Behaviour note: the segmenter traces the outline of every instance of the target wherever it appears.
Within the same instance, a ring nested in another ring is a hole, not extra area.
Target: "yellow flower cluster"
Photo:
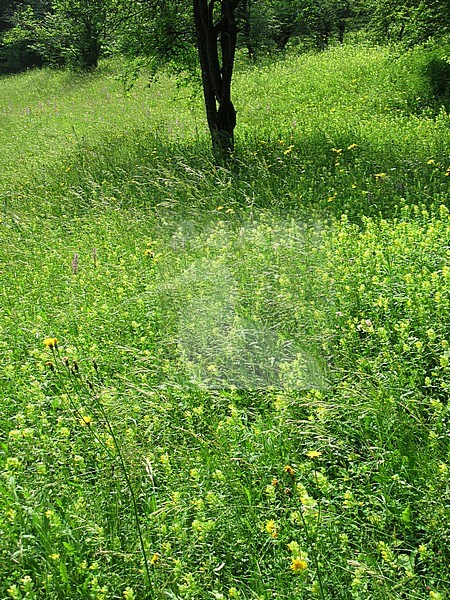
[[[287,546],[290,551],[292,555],[291,561],[290,568],[295,574],[301,573],[307,570],[308,566],[308,558],[306,553],[301,550],[299,544],[295,541],[291,541]]]
[[[269,533],[275,540],[278,536],[278,529],[276,524],[274,520],[270,520],[266,523],[265,528],[266,532]]]
[[[306,570],[308,566],[306,560],[299,558],[294,558],[291,563],[290,567],[293,572],[296,573],[302,572]]]

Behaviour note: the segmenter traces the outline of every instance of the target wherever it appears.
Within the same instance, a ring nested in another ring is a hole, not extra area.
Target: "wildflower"
[[[298,557],[300,554],[300,548],[298,542],[294,541],[291,541],[287,546],[288,548],[294,556]]]
[[[155,565],[159,560],[160,558],[160,554],[158,553],[154,553],[151,559],[150,558],[150,563],[151,565]]]
[[[30,576],[26,575],[27,576],[22,577],[20,581],[22,590],[26,592],[31,592],[33,587],[33,581]]]
[[[294,147],[294,145],[290,145],[283,153],[285,155],[287,155],[291,153]]]
[[[331,151],[337,154],[343,153],[342,152],[342,148],[339,149],[333,148],[332,147]]]
[[[278,486],[278,479],[274,477],[273,479],[272,477],[272,481],[271,485],[274,487]]]
[[[448,474],[449,469],[447,465],[444,463],[440,463],[438,466],[439,471],[441,475],[447,476]]]
[[[22,597],[21,593],[17,585],[13,584],[15,585],[11,585],[10,588],[7,589],[7,592],[11,598],[15,599],[17,598],[18,599]]]
[[[223,207],[225,206],[221,205],[217,207],[216,210],[219,211],[223,210],[225,208]]]
[[[190,477],[193,479],[199,479],[200,475],[200,473],[198,469],[196,468],[192,468],[190,471]]]
[[[306,456],[307,456],[312,459],[320,457],[322,454],[322,452],[320,451],[312,450],[307,452],[306,451]]]
[[[357,144],[353,143],[347,147],[347,150],[351,150],[357,147]]]
[[[285,472],[291,476],[293,476],[295,472],[295,471],[290,465],[286,465],[284,468],[284,472]]]
[[[377,182],[382,182],[386,179],[387,175],[386,173],[376,173],[378,174],[374,174],[374,176]]]
[[[265,528],[266,532],[271,535],[274,539],[278,537],[278,532],[276,524],[274,520],[270,520],[266,523]]]
[[[449,166],[446,171],[445,176],[450,176],[450,166]]]
[[[84,425],[89,425],[91,424],[93,420],[91,416],[87,415],[82,415],[80,421],[81,424]]]
[[[44,346],[45,346],[51,349],[57,348],[58,343],[58,339],[53,337],[54,338],[45,338],[43,341]]]
[[[123,595],[125,599],[126,600],[135,600],[136,596],[135,596],[133,588],[129,587],[128,587],[124,590]]]
[[[54,553],[50,555],[49,558],[52,558],[50,559],[57,561],[55,560],[59,560],[60,556],[59,553]]]
[[[304,571],[307,569],[308,565],[306,560],[299,558],[295,558],[291,563],[290,567],[293,572],[295,573],[299,573]]]
[[[6,468],[12,470],[20,468],[21,464],[20,460],[16,457],[8,457],[6,463]]]
[[[71,265],[73,274],[76,274],[78,269],[78,263],[79,257],[78,253],[74,253]]]
[[[148,248],[144,250],[144,254],[149,257],[152,258],[154,258],[155,255],[153,250],[150,248]]]

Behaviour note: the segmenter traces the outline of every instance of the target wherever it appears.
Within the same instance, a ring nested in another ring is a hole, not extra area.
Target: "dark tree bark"
[[[89,22],[84,22],[84,41],[81,51],[81,68],[86,71],[93,70],[97,68],[102,48],[98,28],[96,25]]]
[[[242,22],[241,30],[244,41],[246,47],[248,52],[248,56],[251,61],[255,61],[255,49],[252,41],[251,28],[251,4],[250,0],[241,0],[242,12],[241,18]]]
[[[217,5],[215,0],[193,0],[194,16],[195,20],[198,50],[202,75],[202,80],[207,120],[212,142],[213,150],[217,160],[222,162],[230,156],[234,148],[234,131],[236,124],[236,112],[231,99],[231,85],[235,54],[237,31],[235,12],[240,0],[218,0]]]

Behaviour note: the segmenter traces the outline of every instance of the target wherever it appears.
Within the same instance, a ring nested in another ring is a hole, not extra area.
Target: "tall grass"
[[[243,598],[445,599],[449,583],[448,406],[450,341],[448,243],[449,115],[427,96],[423,75],[429,51],[426,47],[398,57],[392,50],[359,46],[302,56],[237,72],[234,92],[239,120],[236,156],[228,168],[217,168],[211,160],[200,95],[164,75],[148,89],[144,76],[127,95],[119,82],[120,64],[105,63],[99,73],[84,76],[41,70],[0,80],[3,152],[0,157],[2,208],[0,235],[1,280],[0,491],[0,589],[2,598]]]

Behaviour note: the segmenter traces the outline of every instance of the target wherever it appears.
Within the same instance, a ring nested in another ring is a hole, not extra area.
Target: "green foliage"
[[[446,38],[449,33],[449,24],[448,15],[450,11],[450,5],[449,0],[434,0],[428,3],[421,0],[409,0],[399,3],[388,0],[370,3],[371,19],[371,26],[378,36],[385,40],[394,41],[403,41],[411,45],[425,41],[430,38]]]
[[[428,81],[431,94],[432,97],[436,102],[445,106],[448,111],[450,108],[450,56],[442,56],[442,54],[433,56],[430,59],[424,70],[424,74]]]
[[[14,1],[4,3],[0,8],[0,74],[17,72],[30,67],[39,66],[43,65],[43,59],[32,45],[35,40],[35,35],[33,29],[33,18],[35,14],[42,18],[43,13],[48,9],[48,2],[45,0],[31,0],[27,2],[21,3]]]
[[[96,67],[101,54],[111,43],[116,29],[128,15],[129,8],[128,4],[119,0],[86,1],[72,0],[54,0],[42,9],[30,4],[24,8],[20,7],[14,17],[15,26],[4,35],[3,44],[11,50],[21,43],[39,56],[44,63],[54,66],[69,66],[77,69],[88,70]]]
[[[132,4],[132,9],[123,27],[119,29],[117,39],[118,50],[129,56],[151,56],[163,63],[171,62],[183,65],[185,57],[194,44],[195,32],[193,21],[191,2],[184,0],[174,0],[154,3],[136,0]]]
[[[240,4],[241,41],[249,51],[250,56],[254,57],[264,52],[279,51],[285,50],[289,44],[301,42],[302,46],[322,50],[328,45],[333,37],[343,43],[346,31],[361,26],[362,22],[358,22],[356,16],[361,16],[362,12],[360,5],[354,0],[323,0],[316,2],[305,0],[288,1],[284,0],[272,0],[265,2],[255,2],[255,0],[246,0]]]

